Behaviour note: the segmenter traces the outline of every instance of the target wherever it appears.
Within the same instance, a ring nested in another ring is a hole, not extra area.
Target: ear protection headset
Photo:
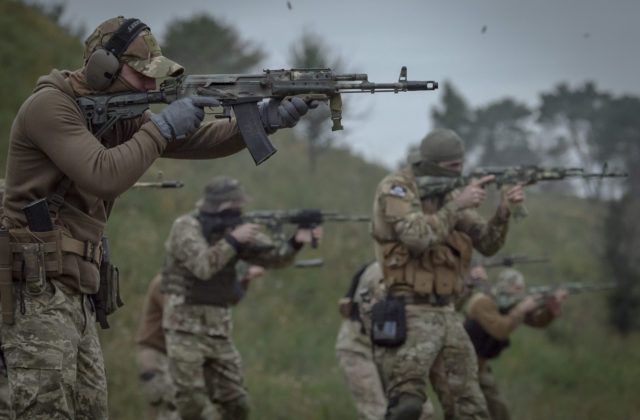
[[[117,77],[121,69],[121,65],[119,60],[129,46],[135,39],[141,31],[150,28],[138,19],[127,19],[122,24],[113,34],[105,46],[92,52],[85,64],[85,77],[90,88],[99,91],[108,88],[114,81]]]

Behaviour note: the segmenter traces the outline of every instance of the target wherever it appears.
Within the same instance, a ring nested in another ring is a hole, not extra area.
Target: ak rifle
[[[127,92],[79,97],[77,102],[83,113],[89,129],[99,138],[119,120],[139,117],[152,104],[170,103],[184,97],[196,95],[212,97],[220,102],[222,110],[214,114],[218,118],[230,118],[232,110],[247,147],[257,166],[276,152],[265,131],[260,118],[257,104],[264,99],[284,100],[290,97],[297,96],[306,101],[319,101],[328,103],[334,131],[344,129],[341,123],[342,113],[342,93],[362,93],[424,91],[430,91],[438,89],[438,83],[434,81],[407,81],[407,68],[402,67],[398,81],[389,83],[377,83],[369,82],[367,73],[337,74],[328,68],[314,69],[264,70],[262,74],[213,74],[180,76],[162,81],[159,91],[147,92]]]

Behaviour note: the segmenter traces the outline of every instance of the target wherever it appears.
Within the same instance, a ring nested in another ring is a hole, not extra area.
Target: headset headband
[[[119,59],[141,31],[149,28],[147,25],[138,19],[127,19],[113,34],[107,43],[104,48],[113,54]]]

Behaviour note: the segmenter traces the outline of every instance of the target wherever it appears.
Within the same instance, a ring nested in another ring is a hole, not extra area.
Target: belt
[[[440,307],[446,306],[450,304],[453,300],[451,296],[443,296],[434,294],[422,295],[415,294],[409,295],[398,294],[394,294],[390,292],[389,295],[392,296],[401,296],[404,298],[405,304],[422,305],[422,304]]]

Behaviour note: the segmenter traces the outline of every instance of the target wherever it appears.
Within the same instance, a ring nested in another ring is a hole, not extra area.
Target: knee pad
[[[225,402],[220,404],[220,411],[222,416],[222,420],[244,420],[248,419],[250,410],[250,405],[248,397],[245,395],[230,401]]]
[[[420,418],[422,411],[422,407],[425,400],[415,395],[405,393],[390,400],[385,418],[387,420],[417,420]]]

